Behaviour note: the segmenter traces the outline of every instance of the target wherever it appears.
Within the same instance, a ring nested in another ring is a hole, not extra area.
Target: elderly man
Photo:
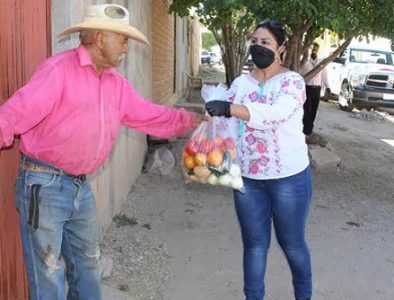
[[[107,159],[122,124],[148,134],[166,138],[184,134],[187,129],[196,127],[201,121],[201,116],[155,104],[145,99],[136,92],[127,80],[112,68],[119,66],[127,51],[129,38],[147,44],[147,40],[143,34],[129,25],[129,12],[124,7],[113,4],[103,4],[89,7],[83,22],[69,28],[59,35],[63,36],[75,32],[80,32],[81,46],[48,58],[38,69],[28,83],[14,94],[0,109],[0,147],[12,145],[15,134],[21,136],[20,148],[21,158],[19,175],[15,184],[16,205],[20,215],[20,224],[31,299],[65,299],[65,274],[68,285],[67,299],[101,299],[99,264],[99,244],[95,202],[86,175],[94,173]]]

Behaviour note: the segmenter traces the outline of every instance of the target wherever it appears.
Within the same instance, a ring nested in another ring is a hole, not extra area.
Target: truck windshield
[[[350,61],[352,62],[363,63],[372,63],[389,65],[393,65],[394,55],[394,54],[390,52],[380,51],[371,50],[359,49],[351,49],[350,56]]]

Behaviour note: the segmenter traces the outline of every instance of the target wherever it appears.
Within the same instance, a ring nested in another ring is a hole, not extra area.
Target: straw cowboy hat
[[[129,24],[129,13],[127,9],[121,5],[111,4],[100,4],[96,5],[93,5],[87,8],[83,22],[77,24],[66,29],[58,34],[58,37],[60,37],[83,30],[104,30],[122,34],[134,40],[144,43],[149,46],[149,43],[144,34]]]

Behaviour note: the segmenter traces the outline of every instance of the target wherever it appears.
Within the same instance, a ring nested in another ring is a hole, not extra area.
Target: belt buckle
[[[86,182],[86,175],[82,174],[78,175],[68,174],[70,173],[64,173],[64,175],[75,180],[77,180],[82,183]]]
[[[62,173],[59,171],[48,167],[42,166],[41,166],[37,164],[30,162],[26,162],[26,160],[23,164],[23,167],[27,170],[42,172],[50,173],[51,174],[59,175]]]
[[[75,176],[79,181],[83,183],[84,182],[86,181],[86,175],[77,175],[79,176]]]

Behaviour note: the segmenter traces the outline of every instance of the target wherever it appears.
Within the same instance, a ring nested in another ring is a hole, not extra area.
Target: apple
[[[189,141],[186,146],[185,149],[185,151],[191,156],[195,156],[193,155],[197,154],[198,150],[198,144],[192,141]]]
[[[224,143],[224,141],[222,137],[218,136],[217,136],[213,139],[213,143],[215,147],[216,148],[221,149],[223,147]]]
[[[210,140],[206,140],[200,145],[199,149],[201,153],[207,154],[212,151],[214,146],[212,141]]]

